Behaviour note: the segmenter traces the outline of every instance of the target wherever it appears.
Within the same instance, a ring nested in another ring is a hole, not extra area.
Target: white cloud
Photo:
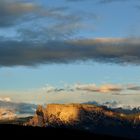
[[[12,102],[23,102],[36,104],[40,104],[59,103],[82,103],[95,101],[100,104],[102,104],[109,101],[114,101],[118,102],[124,106],[130,106],[128,105],[135,106],[139,106],[140,96],[139,92],[138,87],[133,87],[129,85],[111,84],[97,85],[93,83],[87,84],[70,84],[68,85],[64,83],[64,85],[57,87],[52,85],[48,85],[48,84],[41,88],[37,89],[32,89],[24,91],[0,91],[0,94],[2,98],[0,98],[0,100],[10,101],[10,97],[12,100]],[[130,89],[127,88],[132,88]]]
[[[7,97],[3,98],[0,98],[0,101],[11,102],[11,98]]]
[[[46,84],[46,86],[41,89],[47,92],[51,92],[55,91],[56,87],[52,86],[53,85]]]
[[[123,87],[119,85],[107,84],[103,84],[105,85],[98,86],[94,84],[76,84],[75,87],[77,90],[82,90],[94,92],[107,93],[113,92],[118,91],[116,92],[123,90]]]

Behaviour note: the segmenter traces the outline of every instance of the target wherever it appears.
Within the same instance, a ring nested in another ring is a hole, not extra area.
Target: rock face
[[[25,123],[25,125],[38,126],[42,127],[45,126],[46,122],[45,121],[46,115],[45,117],[46,112],[45,114],[45,110],[42,106],[38,106],[37,111],[36,109],[36,114],[34,116],[29,122]]]
[[[76,104],[50,104],[45,108],[44,108],[41,106],[39,106],[34,117],[27,124],[27,125],[38,126],[56,126],[65,125],[70,126],[86,124],[90,124],[94,122],[94,126],[98,121],[102,120],[102,121],[106,118],[110,119],[115,118],[116,115],[117,114],[109,110],[105,110],[104,108],[95,106],[94,105]],[[100,123],[102,123],[101,121]]]
[[[61,105],[55,104],[51,104],[47,106],[47,113],[46,111],[49,123],[51,120],[51,122],[55,120],[51,119],[53,117],[57,118],[58,119],[64,123],[68,124],[67,123],[77,122],[79,120],[80,114],[80,110],[81,106],[71,105],[73,104],[69,105]]]
[[[37,108],[36,113],[34,116],[30,121],[25,124],[27,126],[51,127],[60,128],[65,128],[85,130],[91,132],[106,134],[117,136],[121,136],[133,138],[140,138],[140,121],[139,116],[140,114],[135,114],[129,115],[121,113],[116,112],[109,109],[108,108],[94,105],[82,104],[50,104],[45,107],[44,109],[42,106],[38,106],[38,110]]]

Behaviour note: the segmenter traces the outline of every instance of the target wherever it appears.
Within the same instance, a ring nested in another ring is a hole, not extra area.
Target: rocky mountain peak
[[[131,137],[132,134],[137,137],[136,135],[138,130],[139,133],[140,125],[140,114],[138,113],[134,114],[130,114],[120,113],[103,106],[99,106],[86,104],[48,104],[45,108],[41,106],[38,106],[36,113],[32,119],[24,125],[33,126],[45,127],[64,128],[68,128],[72,129],[85,130],[90,132],[94,132],[106,134],[124,136]]]
[[[115,116],[113,112],[108,110],[103,109],[105,108],[94,106],[96,105],[78,104],[50,104],[45,108],[41,107],[43,106],[38,106],[36,113],[32,120],[27,124],[29,125],[38,126],[55,125],[72,125],[86,121],[90,121],[92,120],[99,115],[103,117],[104,116],[111,117]]]

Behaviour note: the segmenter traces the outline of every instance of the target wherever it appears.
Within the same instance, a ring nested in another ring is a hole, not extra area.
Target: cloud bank
[[[25,2],[21,1],[23,2],[13,0],[9,1],[10,0],[1,0],[0,3],[0,27],[7,27],[11,26],[20,22],[24,17],[25,16],[28,14],[32,14],[33,12],[37,11],[39,7],[33,3],[29,2]]]
[[[7,97],[3,98],[0,98],[0,101],[9,102],[11,102],[11,98]]]
[[[116,2],[124,2],[135,1],[139,1],[137,0],[97,0],[94,2],[97,2],[101,4],[106,4]],[[74,2],[80,2],[87,1],[87,0],[67,0],[65,1]],[[88,1],[92,1],[93,0],[89,0]]]
[[[76,12],[69,11],[69,7],[45,7],[42,5],[40,5],[33,1],[32,0],[28,2],[27,1],[5,0],[0,0],[0,28],[13,28],[16,34],[13,38],[9,38],[4,35],[1,36],[0,41],[0,67],[7,66],[34,66],[44,64],[52,64],[54,63],[59,64],[63,63],[67,64],[71,63],[88,61],[105,63],[118,64],[127,64],[140,65],[140,43],[139,38],[109,38],[87,39],[83,39],[79,40],[77,39],[73,40],[73,35],[82,30],[84,30],[83,22],[88,16],[88,23],[85,23],[88,27],[91,16],[93,20],[97,19],[97,15],[82,12],[81,16],[80,11],[76,13]],[[102,2],[112,2],[112,0],[102,0]],[[69,1],[75,1],[73,0],[66,0]],[[18,25],[20,27],[14,27]]]
[[[93,83],[75,83],[75,84],[67,86],[63,85],[65,86],[60,88],[50,85],[47,85],[40,90],[40,93],[43,92],[40,96],[42,96],[42,98],[43,102],[50,103],[94,103],[94,104],[98,103],[106,105],[108,104],[109,105],[113,100],[113,104],[112,105],[117,102],[122,106],[139,106],[140,93],[139,95],[140,88],[139,90],[134,87],[139,87],[139,85],[133,84],[124,85],[122,84],[105,84],[97,85]]]
[[[65,88],[65,86],[60,88],[58,88],[54,86],[50,85],[47,85],[41,89],[47,92],[45,93],[58,93],[63,92],[67,91],[66,92],[70,91],[72,92],[81,91],[95,93],[119,93],[119,94],[124,92],[127,91],[127,92],[130,91],[140,91],[140,87],[139,85],[131,84],[122,85],[120,84],[107,84],[97,85],[93,83],[85,84],[75,83],[77,84],[69,85],[68,87],[68,84]],[[128,94],[129,96],[129,93]]]
[[[20,65],[25,66],[33,66],[43,64],[47,64],[58,63],[56,64],[65,63],[73,63],[79,61],[83,62],[84,61],[92,61],[105,63],[126,64],[130,64],[139,65],[140,63],[140,43],[139,39],[130,38],[128,39],[121,39],[101,38],[97,38],[99,39],[87,40],[89,39],[77,40],[53,41],[41,42],[35,43],[37,42],[22,40],[24,41],[8,40],[1,40],[0,43],[0,66],[16,66]]]
[[[2,105],[1,103],[0,106],[4,106],[13,107],[12,103],[16,101],[16,105],[18,105],[19,109],[27,113],[28,109],[34,111],[33,106],[30,107],[31,104],[43,104],[41,105],[52,103],[82,103],[91,102],[93,101],[99,103],[111,102],[112,101],[118,102],[125,105],[126,106],[130,105],[131,106],[140,106],[139,102],[140,100],[140,96],[139,92],[140,90],[133,88],[135,87],[139,87],[139,85],[137,84],[128,84],[130,85],[117,84],[109,83],[105,84],[97,85],[93,83],[76,83],[72,84],[65,84],[59,87],[51,85],[46,85],[41,88],[34,89],[23,91],[16,91],[12,90],[8,91],[0,91],[4,96],[3,100],[6,96],[12,99],[12,102],[8,102],[2,101]],[[30,102],[30,105],[25,105],[20,102],[23,102],[29,104]],[[132,87],[131,88],[131,89],[128,88]]]
[[[77,90],[81,90],[93,92],[108,93],[115,92],[119,92],[123,90],[123,87],[119,85],[107,84],[99,86],[97,86],[94,84],[76,84],[75,87]]]

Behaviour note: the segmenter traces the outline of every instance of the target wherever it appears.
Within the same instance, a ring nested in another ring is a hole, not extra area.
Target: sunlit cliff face
[[[52,126],[57,124],[59,125],[63,124],[64,125],[71,125],[84,122],[84,121],[89,120],[94,120],[94,116],[96,116],[96,118],[99,114],[103,114],[108,117],[115,117],[115,114],[117,114],[111,111],[107,110],[104,109],[104,108],[92,105],[84,104],[48,104],[46,108],[41,107],[43,106],[38,106],[38,108],[34,117],[30,121],[27,125],[36,126],[41,126],[52,125]]]
[[[47,106],[47,115],[50,116],[52,115],[60,117],[59,118],[59,119],[66,123],[71,123],[69,122],[77,121],[79,118],[80,108],[78,108],[73,105],[64,105],[52,104],[51,106],[51,104]]]

